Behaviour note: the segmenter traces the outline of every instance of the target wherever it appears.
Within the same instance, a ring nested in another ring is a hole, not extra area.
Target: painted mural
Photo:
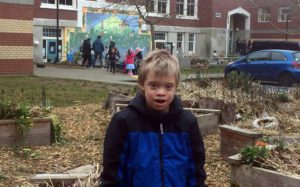
[[[138,47],[144,49],[143,54],[145,54],[149,51],[150,45],[150,35],[147,31],[142,29],[144,25],[142,21],[139,17],[137,13],[120,10],[116,10],[101,8],[87,8],[85,7],[81,10],[83,11],[82,18],[83,27],[79,29],[69,32],[69,40],[68,45],[69,51],[74,52],[78,51],[80,46],[82,42],[85,38],[90,37],[92,42],[96,39],[98,35],[101,35],[103,44],[108,47],[110,42],[110,41],[114,41],[121,54],[121,58],[124,58],[129,48],[135,49]]]

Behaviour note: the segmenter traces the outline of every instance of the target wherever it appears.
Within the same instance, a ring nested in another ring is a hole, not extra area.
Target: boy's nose
[[[160,87],[157,91],[157,95],[165,95],[165,89],[162,87]]]

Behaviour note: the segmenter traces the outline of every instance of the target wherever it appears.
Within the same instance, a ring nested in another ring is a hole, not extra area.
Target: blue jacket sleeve
[[[193,120],[192,125],[190,129],[190,137],[192,153],[192,158],[194,165],[192,165],[190,171],[194,171],[194,173],[192,174],[194,177],[189,176],[191,177],[189,178],[195,178],[196,181],[194,181],[197,187],[204,187],[208,186],[204,183],[206,179],[206,173],[204,168],[205,160],[205,149],[203,139],[199,129],[198,124],[196,117]]]
[[[99,184],[100,187],[115,187],[119,186],[122,182],[124,175],[125,175],[123,171],[124,166],[122,166],[121,160],[121,156],[123,148],[124,148],[127,135],[127,129],[125,126],[124,120],[121,119],[119,113],[118,113],[113,116],[106,133],[104,141],[103,162],[103,171],[101,174]]]

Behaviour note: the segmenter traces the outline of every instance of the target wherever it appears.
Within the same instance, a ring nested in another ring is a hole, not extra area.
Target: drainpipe
[[[226,45],[225,48],[225,58],[229,57],[228,56],[228,49],[229,41],[228,43],[229,37],[229,31],[230,21],[230,17],[227,17],[226,32],[225,45]]]

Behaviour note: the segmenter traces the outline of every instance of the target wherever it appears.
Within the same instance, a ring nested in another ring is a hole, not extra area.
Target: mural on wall
[[[138,13],[121,10],[101,8],[89,8],[85,7],[81,10],[83,11],[82,17],[83,25],[82,29],[71,32],[69,36],[69,51],[75,52],[79,50],[79,47],[85,38],[90,37],[92,42],[96,39],[98,35],[101,35],[103,44],[108,47],[110,42],[110,41],[114,41],[121,54],[121,58],[124,58],[129,48],[135,49],[138,47],[144,49],[143,54],[149,53],[150,45],[150,35],[147,30],[142,30],[143,26],[143,21],[139,18]]]

